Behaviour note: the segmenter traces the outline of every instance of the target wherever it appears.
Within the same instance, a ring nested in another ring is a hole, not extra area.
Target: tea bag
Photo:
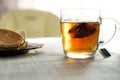
[[[80,23],[76,25],[67,32],[71,34],[72,32],[72,37],[75,38],[82,38],[87,37],[95,33],[96,32],[96,28],[89,25],[89,23]],[[94,24],[93,26],[95,26]]]

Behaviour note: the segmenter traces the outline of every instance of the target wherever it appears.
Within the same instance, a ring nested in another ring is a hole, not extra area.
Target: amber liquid
[[[75,54],[81,54],[81,53],[83,54],[82,52],[86,52],[84,54],[91,54],[89,53],[91,52],[95,52],[97,48],[98,43],[99,31],[100,27],[100,23],[98,22],[84,22],[80,23],[79,21],[79,23],[67,22],[61,22],[61,25],[62,39],[64,51],[69,53],[70,52],[75,52]]]

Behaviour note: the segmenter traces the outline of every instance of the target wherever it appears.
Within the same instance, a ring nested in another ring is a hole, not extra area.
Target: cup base
[[[82,52],[78,53],[72,52],[66,52],[65,55],[66,57],[78,59],[83,59],[94,58],[94,53],[92,51],[91,53],[85,52],[80,53]]]

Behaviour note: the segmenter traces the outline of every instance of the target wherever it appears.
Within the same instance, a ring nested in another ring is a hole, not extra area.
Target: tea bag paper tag
[[[100,49],[99,51],[105,59],[106,58],[107,58],[111,56],[110,52],[106,49],[104,48]]]

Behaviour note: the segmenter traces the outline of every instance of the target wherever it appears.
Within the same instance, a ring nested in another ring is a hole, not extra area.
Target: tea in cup
[[[60,15],[61,23],[61,28],[62,40],[64,52],[66,57],[75,58],[80,59],[93,58],[98,48],[99,42],[100,26],[101,26],[102,18],[101,18],[99,10],[89,9],[65,9],[61,10],[61,17]]]

